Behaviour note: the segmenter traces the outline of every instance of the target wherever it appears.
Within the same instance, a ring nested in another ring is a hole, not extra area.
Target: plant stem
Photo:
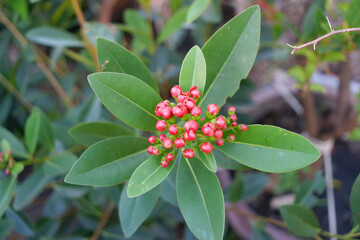
[[[15,98],[22,104],[23,104],[30,113],[33,107],[31,103],[26,100],[23,96],[8,80],[0,73],[0,82]]]
[[[349,29],[345,29],[335,30],[331,29],[331,32],[316,39],[312,41],[299,46],[293,46],[289,44],[286,44],[293,49],[291,53],[292,54],[293,54],[299,50],[309,46],[312,45],[315,50],[317,43],[324,39],[325,39],[333,35],[349,32],[360,32],[360,28],[347,28]]]
[[[234,207],[225,207],[226,212],[227,211],[231,211],[247,218],[253,219],[257,219],[262,220],[276,226],[283,228],[287,228],[285,222],[270,218],[261,216],[256,214],[248,213],[240,210]]]
[[[90,239],[91,240],[97,240],[101,234],[101,233],[103,229],[106,225],[108,221],[115,206],[113,202],[110,202],[104,212],[96,229],[94,233]]]
[[[78,0],[71,0],[72,5],[75,12],[75,14],[79,23],[81,31],[81,36],[84,42],[86,47],[90,53],[96,67],[97,71],[100,71],[100,68],[97,59],[97,53],[95,47],[91,44],[86,36],[85,27],[86,20],[85,19],[83,13],[79,4]]]
[[[35,52],[35,62],[36,60],[38,66],[47,78],[57,94],[58,94],[64,103],[67,107],[71,107],[73,105],[70,99],[66,94],[62,87],[61,86],[58,82],[56,78],[50,70],[46,65],[43,60],[37,52]],[[18,30],[15,26],[16,25],[12,24],[2,11],[0,9],[0,21],[4,24],[20,43],[24,49],[27,45],[28,47],[28,42]]]

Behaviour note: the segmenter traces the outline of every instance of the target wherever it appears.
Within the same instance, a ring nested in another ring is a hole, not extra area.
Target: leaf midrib
[[[199,104],[197,105],[201,106],[204,100],[210,91],[217,80],[220,74],[223,70],[225,67],[225,66],[232,55],[234,51],[234,50],[239,42],[240,41],[240,37],[239,37],[233,47],[225,62],[224,63],[221,68],[216,75],[216,76],[213,81],[209,87],[207,91],[202,98]],[[253,18],[253,12],[251,16],[249,19],[249,20],[243,30],[239,35],[240,36],[242,35],[245,30],[248,26],[251,18]]]
[[[116,159],[113,161],[107,163],[103,165],[100,165],[96,167],[91,169],[88,171],[86,170],[75,175],[73,176],[79,177],[81,175],[89,173],[94,171],[100,168],[105,167],[114,163],[117,163],[125,159],[136,155],[146,151],[146,149],[144,149],[142,150],[129,155],[127,155],[121,158]]]
[[[8,198],[5,196],[8,196],[10,192],[13,187],[14,182],[16,179],[16,177],[11,176],[11,178],[10,182],[8,186],[9,186],[6,190],[4,196],[6,197],[3,197],[0,203],[0,207],[4,206],[5,203]]]
[[[312,155],[316,155],[316,153],[303,152],[299,151],[292,150],[286,149],[277,148],[261,145],[251,144],[253,143],[238,142],[234,141],[236,142],[230,142],[231,144],[235,144],[234,143],[243,145],[247,146],[251,146],[261,148],[269,149],[277,151],[282,150],[280,151],[290,152],[306,154]],[[223,152],[220,148],[216,147],[219,150]]]
[[[124,69],[121,65],[120,63],[115,56],[107,47],[108,46],[103,47],[106,49],[110,56],[114,59],[116,63],[119,67],[123,73],[126,73]]]
[[[142,110],[149,115],[157,120],[158,120],[158,118],[147,110],[142,107],[136,103],[134,102],[130,99],[122,94],[121,94],[113,89],[109,87],[105,84],[102,83],[102,82],[95,79],[97,81],[108,89],[109,89],[125,99],[129,102],[136,106],[140,109]]]
[[[199,190],[202,201],[204,205],[205,211],[208,218],[209,223],[211,227],[211,232],[215,240],[215,235],[213,229],[213,228],[208,211],[206,203],[201,189],[200,185],[192,168],[187,158],[184,158],[191,172],[193,177],[194,177],[195,182]]]

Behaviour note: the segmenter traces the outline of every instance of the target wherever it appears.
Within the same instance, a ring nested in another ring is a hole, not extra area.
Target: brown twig
[[[334,30],[331,28],[331,32],[312,41],[299,46],[293,46],[289,44],[286,45],[292,48],[293,48],[291,54],[293,54],[299,50],[309,46],[313,45],[314,51],[316,48],[317,43],[326,38],[330,37],[330,36],[342,33],[351,32],[360,32],[360,28],[350,28],[346,29]]]
[[[97,227],[95,231],[91,237],[90,240],[97,240],[101,234],[102,231],[108,221],[115,206],[114,203],[110,202],[104,212]]]
[[[0,82],[15,98],[22,104],[23,104],[30,113],[33,107],[31,103],[26,100],[23,96],[8,80],[0,73]]]
[[[71,107],[73,105],[70,99],[65,92],[61,86],[58,82],[56,78],[51,71],[46,65],[38,53],[35,53],[35,62],[36,60],[38,66],[47,78],[57,94],[58,94],[64,103],[67,107]],[[18,30],[15,26],[16,25],[12,24],[2,11],[0,9],[0,21],[4,24],[20,43],[21,44],[23,48],[24,47],[28,46],[28,42]]]
[[[225,210],[227,211],[231,211],[236,213],[247,218],[254,219],[262,220],[273,225],[283,228],[287,228],[286,224],[284,222],[274,219],[266,217],[261,216],[256,214],[248,213],[240,210],[240,209],[233,207],[226,207]]]
[[[71,0],[72,5],[75,12],[75,14],[79,23],[81,31],[81,36],[84,42],[86,47],[90,53],[95,65],[97,70],[100,71],[100,68],[97,59],[97,54],[96,49],[90,42],[86,36],[85,27],[86,20],[85,19],[83,13],[79,4],[78,0]]]

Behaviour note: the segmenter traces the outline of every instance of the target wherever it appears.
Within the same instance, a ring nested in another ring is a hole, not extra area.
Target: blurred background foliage
[[[315,52],[310,47],[290,56],[291,49],[285,43],[293,44],[308,42],[330,31],[325,15],[330,18],[334,29],[360,27],[360,5],[359,1],[314,0],[289,1],[271,0],[225,0],[192,1],[188,0],[87,0],[0,0],[0,139],[4,139],[1,149],[5,150],[8,141],[13,151],[16,162],[21,162],[25,169],[11,184],[3,170],[0,174],[0,195],[4,201],[0,202],[0,238],[15,239],[125,239],[120,227],[117,206],[123,186],[101,188],[69,185],[63,182],[64,176],[88,145],[70,135],[69,130],[77,124],[98,121],[109,121],[117,124],[133,134],[143,134],[133,130],[110,114],[93,94],[86,79],[87,74],[105,69],[106,63],[97,63],[96,38],[102,37],[121,44],[140,57],[150,69],[160,88],[161,97],[168,99],[170,88],[177,83],[182,60],[189,49],[194,45],[202,46],[209,37],[224,23],[250,5],[259,4],[262,11],[261,47],[254,67],[248,78],[241,83],[241,89],[227,102],[239,109],[241,122],[273,124],[298,132],[308,131],[313,138],[324,140],[333,139],[348,139],[349,131],[351,140],[360,140],[360,132],[357,121],[360,111],[359,33],[347,33],[326,39],[319,43]],[[241,200],[262,216],[279,218],[279,205],[293,202],[302,204],[309,208],[326,205],[324,193],[325,184],[321,162],[303,170],[279,175],[254,172],[239,164],[224,158],[219,151],[215,153],[219,166],[231,167],[230,184],[224,189],[225,199],[233,204]],[[196,239],[185,225],[177,206],[174,185],[174,174],[162,186],[161,199],[146,221],[130,239]],[[360,170],[360,151],[354,147],[358,143],[347,143],[344,151],[351,151],[353,160],[339,159],[355,163],[344,170],[351,179],[335,181],[338,194],[349,196],[351,186]],[[228,227],[225,239],[247,239],[245,233],[249,231],[252,239],[280,239],[278,235],[269,235],[262,221],[253,221],[249,218],[252,223],[249,230],[241,231]],[[39,137],[34,140],[26,139],[26,124],[31,112],[35,112],[40,121]],[[339,213],[343,225],[338,228],[345,233],[352,227],[348,199]],[[313,98],[310,107],[317,117],[315,122],[305,114],[308,109],[305,99]],[[24,143],[32,145],[34,150],[30,153],[24,149]],[[320,208],[316,213],[326,219],[328,214]],[[6,196],[7,190],[16,192],[16,197]],[[328,224],[326,220],[320,223],[325,230]],[[338,99],[344,99],[345,103],[339,103]],[[318,127],[314,130],[310,127],[314,124]],[[278,89],[286,87],[285,93]],[[335,169],[342,167],[335,164]]]

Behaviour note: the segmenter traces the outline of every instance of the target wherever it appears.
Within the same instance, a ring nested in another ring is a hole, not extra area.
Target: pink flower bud
[[[211,115],[215,115],[219,113],[219,109],[218,105],[214,104],[209,104],[207,108],[207,110]]]
[[[193,141],[195,140],[197,136],[194,130],[190,129],[190,130],[184,133],[184,136],[185,140],[189,141]]]
[[[167,123],[163,120],[158,120],[158,122],[156,124],[156,129],[159,131],[164,131],[167,125]]]
[[[190,159],[194,157],[195,155],[194,151],[191,149],[187,149],[184,151],[183,152],[184,157]]]
[[[215,129],[215,125],[211,123],[207,123],[202,127],[202,131],[204,135],[211,137],[214,135]]]
[[[199,130],[198,129],[198,125],[196,121],[195,120],[191,120],[186,122],[185,121],[184,128],[187,133],[190,129],[191,129],[195,131]]]
[[[170,138],[165,138],[163,142],[163,146],[167,149],[171,149],[173,145],[173,144]]]
[[[223,134],[223,131],[220,129],[216,129],[214,133],[214,137],[219,139],[222,138]]]
[[[226,129],[227,125],[226,127],[226,122],[223,116],[218,116],[220,117],[217,117],[215,124],[216,128],[221,129]]]
[[[200,145],[200,149],[205,153],[210,153],[212,151],[213,147],[209,142],[204,142]]]
[[[179,96],[182,92],[182,88],[180,86],[176,85],[173,87],[172,86],[170,93],[171,91],[171,94],[174,98]]]
[[[182,138],[178,138],[174,140],[174,144],[176,148],[180,148],[184,147],[186,143],[184,139]]]

